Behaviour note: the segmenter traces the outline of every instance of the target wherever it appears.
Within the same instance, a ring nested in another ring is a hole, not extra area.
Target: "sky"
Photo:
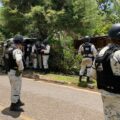
[[[0,1],[0,6],[1,8],[2,4]]]

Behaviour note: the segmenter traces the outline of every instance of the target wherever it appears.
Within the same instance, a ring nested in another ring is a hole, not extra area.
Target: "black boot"
[[[18,106],[24,106],[25,104],[19,99],[17,103]]]
[[[48,69],[44,69],[44,74],[48,74],[49,72],[49,70]]]
[[[87,83],[91,82],[90,81],[90,77],[87,77]]]
[[[19,112],[23,112],[23,109],[18,106],[17,103],[11,103],[10,110],[11,111]]]
[[[81,85],[82,77],[83,76],[79,76],[79,81],[78,86],[80,86]]]
[[[80,74],[79,79],[79,84],[82,80],[82,76]]]

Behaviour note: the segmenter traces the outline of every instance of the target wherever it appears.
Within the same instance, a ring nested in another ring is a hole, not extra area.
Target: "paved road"
[[[23,106],[24,112],[20,113],[12,112],[9,111],[10,100],[9,102],[10,94],[10,87],[8,78],[4,75],[0,75],[0,111],[1,109],[0,116],[0,120],[104,120],[103,115],[103,111],[101,97],[99,93],[91,92],[86,90],[78,89],[70,87],[43,82],[37,82],[33,80],[24,78],[23,80],[22,93],[22,99],[25,103],[25,104],[24,108]]]

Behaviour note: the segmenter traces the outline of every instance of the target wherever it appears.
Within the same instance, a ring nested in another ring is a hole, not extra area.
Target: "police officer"
[[[41,50],[43,63],[44,72],[47,73],[49,72],[49,67],[48,63],[50,52],[50,45],[48,44],[48,40],[46,38],[43,42],[43,45],[41,46],[43,46]]]
[[[105,116],[105,120],[120,120],[120,46],[116,43],[119,43],[120,45],[120,24],[118,23],[112,26],[108,33],[110,40],[109,44],[105,46],[105,47],[101,49],[98,55],[95,60],[91,70],[91,76],[97,79],[97,86],[100,91],[102,96],[104,112]]]
[[[37,56],[38,64],[38,68],[41,72],[42,70],[43,64],[42,60],[43,62],[42,57],[41,49],[44,47],[42,46],[40,41],[38,41],[36,45]]]
[[[85,70],[87,70],[87,76],[86,74],[87,78],[87,81],[89,84],[90,80],[90,76],[89,78],[90,71],[92,64],[94,58],[96,57],[97,51],[94,45],[90,43],[90,37],[89,36],[85,36],[84,41],[85,42],[81,45],[80,46],[78,52],[78,54],[82,55],[83,58],[81,64],[81,68],[79,74],[79,82],[81,82],[82,78],[83,74],[84,76]]]
[[[25,49],[24,47],[25,51],[25,55],[24,53],[25,61],[26,68],[29,68],[30,67],[30,63],[31,57],[32,47],[30,43],[30,41],[27,41],[29,42],[25,44]]]
[[[10,80],[11,88],[11,101],[10,110],[13,111],[21,111],[23,110],[19,107],[25,104],[21,102],[20,97],[21,88],[22,76],[22,72],[24,68],[22,58],[23,54],[22,53],[22,49],[23,37],[20,35],[18,35],[14,37],[13,41],[15,45],[13,49],[13,47],[11,47],[8,49],[9,55],[9,65],[8,63],[9,67],[9,70],[8,75]]]
[[[36,70],[37,69],[41,70],[42,68],[42,59],[41,50],[41,46],[40,41],[36,41],[36,43],[32,46],[32,50],[33,62],[33,68]]]

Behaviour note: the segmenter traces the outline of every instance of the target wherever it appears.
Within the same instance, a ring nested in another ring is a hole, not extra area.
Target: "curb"
[[[70,83],[62,81],[57,81],[55,80],[42,78],[41,75],[34,74],[33,76],[23,74],[23,77],[31,79],[34,79],[36,81],[45,81],[46,82],[59,84],[64,85],[69,85]]]
[[[78,86],[75,84],[68,82],[61,81],[57,81],[55,80],[42,78],[42,75],[35,74],[31,75],[27,74],[29,75],[26,74],[23,74],[23,77],[27,78],[32,79],[35,81],[41,81],[51,83],[62,85],[70,86],[75,88],[88,90],[96,92],[97,90],[96,89],[91,87],[91,85],[89,88],[89,86],[85,88],[83,87]]]

